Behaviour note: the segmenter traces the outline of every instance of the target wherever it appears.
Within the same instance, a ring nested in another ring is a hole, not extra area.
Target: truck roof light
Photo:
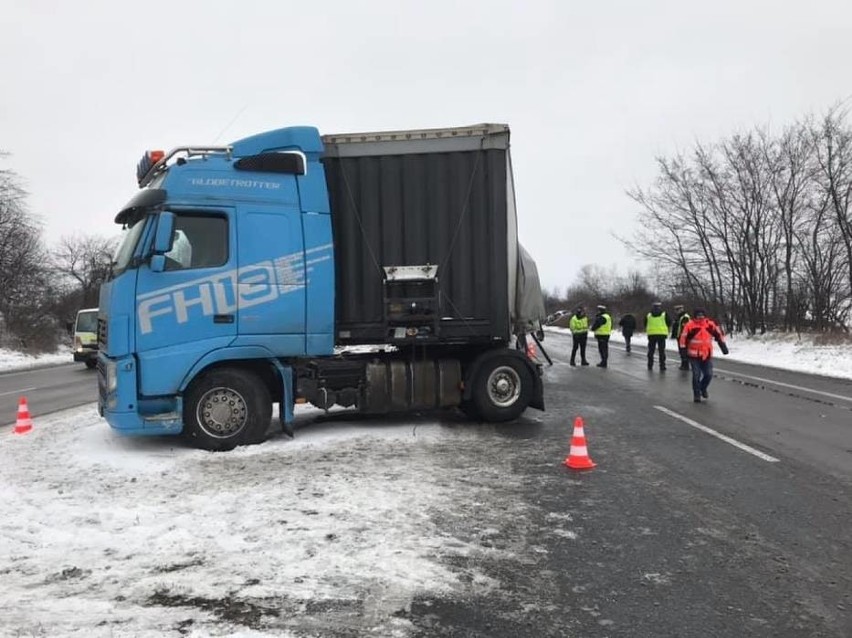
[[[162,150],[150,150],[145,153],[140,161],[137,165],[137,180],[141,187],[143,179],[153,167],[165,157],[165,152]]]
[[[188,146],[175,148],[167,153],[161,150],[147,151],[137,166],[137,180],[140,188],[148,185],[157,174],[164,170],[168,162],[179,153],[185,154],[184,161],[188,158],[196,156],[206,157],[215,154],[223,154],[230,162],[232,150],[231,146]]]

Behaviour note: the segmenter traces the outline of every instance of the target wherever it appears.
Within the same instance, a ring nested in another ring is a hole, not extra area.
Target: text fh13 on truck
[[[472,127],[321,136],[313,127],[289,127],[260,134],[223,146],[196,146],[146,154],[137,169],[140,189],[115,219],[126,228],[109,280],[101,289],[98,323],[99,411],[114,429],[132,435],[186,434],[198,447],[219,451],[263,440],[271,423],[273,402],[278,402],[282,427],[289,432],[295,404],[307,402],[325,410],[336,404],[373,414],[458,407],[473,418],[489,421],[515,420],[528,406],[544,410],[541,367],[519,347],[539,325],[544,312],[536,266],[518,242],[508,126],[483,123]]]

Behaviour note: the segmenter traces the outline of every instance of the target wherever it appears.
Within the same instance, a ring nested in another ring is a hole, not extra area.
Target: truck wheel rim
[[[218,387],[210,390],[203,395],[197,406],[196,414],[199,425],[206,434],[215,438],[228,438],[233,436],[243,429],[246,423],[248,414],[246,402],[240,394],[231,388]]]
[[[487,385],[489,397],[493,404],[502,407],[507,407],[513,405],[519,398],[521,391],[521,380],[516,370],[509,366],[500,366],[491,372],[488,378]]]

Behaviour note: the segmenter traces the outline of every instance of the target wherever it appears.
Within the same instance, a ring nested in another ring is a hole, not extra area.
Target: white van
[[[98,312],[98,308],[91,308],[78,311],[74,329],[73,357],[75,362],[84,361],[87,368],[91,369],[95,368],[97,364],[98,344],[97,338]]]

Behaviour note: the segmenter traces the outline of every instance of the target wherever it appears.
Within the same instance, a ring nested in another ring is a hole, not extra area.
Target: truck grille
[[[101,350],[107,350],[108,336],[107,321],[99,316],[98,321],[98,345]]]

